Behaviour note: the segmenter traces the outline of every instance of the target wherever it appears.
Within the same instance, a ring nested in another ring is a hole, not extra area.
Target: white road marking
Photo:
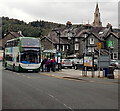
[[[70,111],[75,111],[73,109],[58,99],[54,96],[50,94],[48,94],[48,95],[57,101],[61,104],[63,104],[66,108],[72,110]]]
[[[23,75],[21,76],[25,76],[27,75]]]

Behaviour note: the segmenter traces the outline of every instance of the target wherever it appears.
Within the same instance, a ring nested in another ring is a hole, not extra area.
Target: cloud
[[[111,1],[105,0],[66,0],[57,1],[55,0],[5,0],[1,2],[0,7],[0,16],[6,16],[19,19],[28,22],[35,20],[43,20],[55,22],[60,23],[64,23],[64,24],[69,20],[73,23],[77,23],[77,24],[90,22],[91,24],[93,21],[93,17],[95,9],[96,3],[97,2],[99,2],[99,6],[101,15],[101,19],[104,25],[104,26],[109,22],[114,26],[116,27],[118,23],[116,22],[118,17],[117,18],[118,14],[117,9],[118,8],[117,3],[118,5],[117,0],[109,0]]]

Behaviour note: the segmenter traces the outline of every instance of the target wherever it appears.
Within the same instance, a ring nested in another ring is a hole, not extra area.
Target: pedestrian
[[[55,58],[52,58],[51,63],[51,69],[54,73],[56,69],[55,70],[56,63]]]
[[[51,62],[50,58],[48,58],[46,62],[47,72],[50,72]]]
[[[42,71],[43,73],[45,69],[46,71],[45,67],[45,64],[47,60],[47,58],[45,56],[42,62],[41,63]]]

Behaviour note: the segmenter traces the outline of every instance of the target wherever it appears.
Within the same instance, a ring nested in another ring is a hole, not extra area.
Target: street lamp
[[[73,47],[72,48],[72,54],[74,54],[74,37],[73,39],[74,36],[74,32],[70,30],[69,30],[67,35],[69,40],[71,40],[72,38],[72,43]]]
[[[61,49],[60,51],[60,36],[61,34],[59,30],[55,29],[51,31],[55,31],[55,32],[57,35],[59,39],[59,48],[57,54],[57,60],[58,66],[58,70],[60,70],[61,60],[62,55],[60,53]]]
[[[91,51],[92,55],[92,77],[94,77],[94,46],[92,49],[92,53]]]
[[[54,31],[55,31],[55,32],[59,38],[59,53],[60,51],[60,36],[61,34],[59,30],[55,29],[51,30]]]

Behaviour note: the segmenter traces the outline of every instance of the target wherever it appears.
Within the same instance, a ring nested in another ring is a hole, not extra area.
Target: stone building
[[[97,44],[101,44],[100,54],[103,55],[111,55],[111,59],[120,59],[120,30],[118,29],[113,29],[111,24],[109,23],[105,26],[107,27],[102,27],[102,23],[100,18],[100,14],[98,4],[97,2],[94,15],[94,20],[92,24],[93,25],[88,24],[82,25],[77,26],[73,25],[72,24],[70,21],[67,22],[65,27],[63,28],[59,28],[55,29],[51,32],[50,33],[47,38],[52,38],[51,41],[54,41],[54,39],[58,39],[59,42],[59,39],[61,48],[64,42],[64,46],[66,42],[66,49],[61,51],[65,54],[68,55],[76,55],[76,57],[81,58],[82,58],[84,53],[89,55],[92,51],[94,53],[96,58],[98,57],[99,53],[98,47]],[[114,43],[114,46],[110,47],[108,47],[108,41],[109,43],[110,44]],[[60,44],[55,44],[57,45],[53,48],[55,48],[58,50],[56,46]],[[59,35],[58,33],[59,31]],[[44,42],[43,44],[45,44]]]
[[[12,39],[16,38],[17,37],[23,37],[22,33],[21,32],[21,31],[17,32],[9,32],[6,34],[4,36],[0,41],[0,44],[2,44],[2,48],[6,47],[5,46],[6,41]]]
[[[119,48],[120,41],[120,37],[118,36],[120,32],[120,31],[116,32],[114,30],[111,25],[104,27],[97,27],[89,26],[88,28],[88,25],[82,26],[72,26],[72,25],[68,27],[66,24],[66,27],[62,28],[58,28],[53,30],[49,35],[45,37],[41,40],[43,46],[44,44],[45,48],[54,48],[58,50],[59,50],[59,39],[60,41],[60,51],[66,55],[74,55],[79,58],[82,58],[84,53],[88,54],[88,55],[92,53],[90,52],[94,52],[94,53],[97,59],[99,52],[97,45],[99,42],[101,45],[100,54],[103,55],[111,55],[111,59],[120,59],[120,52],[119,54],[120,46]],[[114,49],[113,47],[108,47],[107,44],[108,41],[113,41],[114,45]],[[47,41],[47,40],[51,41],[51,47],[50,45]],[[58,33],[59,31],[59,35]],[[45,39],[46,37],[46,41]],[[46,47],[45,45],[46,43]],[[58,42],[55,42],[56,41]]]
[[[100,55],[110,55],[111,57],[111,59],[120,59],[120,51],[119,53],[120,47],[119,43],[120,39],[120,35],[119,37],[120,32],[117,33],[112,30],[111,27],[96,27],[95,29],[95,27],[91,30],[90,31],[90,32],[87,37],[83,39],[84,43],[84,46],[86,50],[85,52],[88,54],[92,53],[90,52],[95,52],[93,53],[97,56],[99,55],[99,51],[97,45],[99,43],[101,44],[100,53]]]
[[[105,37],[105,49],[106,49],[110,52],[111,58],[112,59],[119,59],[120,61],[120,33],[110,32],[108,36]]]

